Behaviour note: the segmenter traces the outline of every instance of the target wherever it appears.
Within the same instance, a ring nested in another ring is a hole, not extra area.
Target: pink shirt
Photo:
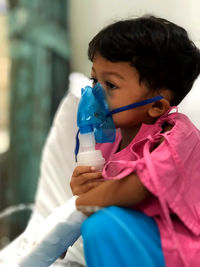
[[[137,208],[155,219],[160,232],[162,246],[165,258],[166,266],[171,267],[179,267],[183,266],[192,267],[200,267],[200,132],[190,121],[185,115],[178,113],[175,107],[157,120],[155,124],[151,125],[143,124],[140,129],[137,135],[127,147],[119,152],[116,152],[119,146],[121,139],[121,133],[117,133],[116,141],[112,144],[108,143],[96,145],[101,150],[107,162],[103,171],[103,175],[105,179],[122,179],[134,171],[144,185],[155,197]],[[162,133],[162,126],[166,122],[174,126],[170,131]],[[153,149],[163,135],[164,140],[157,148]]]

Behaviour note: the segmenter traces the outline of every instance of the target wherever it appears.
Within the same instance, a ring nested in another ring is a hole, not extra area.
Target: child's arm
[[[104,181],[85,193],[81,194],[77,199],[76,203],[77,207],[80,206],[98,206],[103,207],[115,205],[119,206],[128,207],[139,204],[145,200],[151,195],[148,191],[143,185],[140,181],[137,175],[133,173],[126,177],[122,179],[118,180],[114,180]]]
[[[72,191],[74,194],[73,187],[77,189],[77,194],[79,197],[76,202],[76,206],[97,206],[104,207],[114,205],[128,207],[140,204],[152,195],[141,182],[137,174],[133,173],[122,179],[118,180],[108,180],[103,182],[94,182],[94,184],[90,183],[90,177],[94,177],[93,181],[95,181],[95,174],[98,178],[101,177],[101,173],[96,174],[95,173],[87,175],[90,172],[92,172],[91,167],[76,167],[80,170],[75,172],[74,178],[72,175],[72,184],[71,182]],[[163,129],[163,132],[166,132],[172,129],[172,125],[167,124]],[[158,147],[164,140],[164,137],[162,137],[157,145],[154,149]],[[81,180],[78,184],[77,179]]]

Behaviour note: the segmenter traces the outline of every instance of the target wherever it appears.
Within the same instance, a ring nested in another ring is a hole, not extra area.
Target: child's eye
[[[108,90],[111,89],[116,89],[117,87],[112,83],[107,81],[106,83],[105,81],[106,87]]]
[[[92,77],[90,79],[92,82],[92,84],[94,87],[97,82],[98,82],[97,79],[96,79]]]

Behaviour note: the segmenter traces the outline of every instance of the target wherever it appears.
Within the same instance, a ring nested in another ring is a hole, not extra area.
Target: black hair
[[[185,29],[167,20],[151,16],[144,16],[139,18],[124,20],[116,22],[104,28],[90,41],[88,51],[88,57],[92,62],[97,53],[111,62],[128,62],[139,71],[140,82],[145,82],[149,89],[156,91],[160,89],[169,89],[172,93],[173,98],[170,104],[173,105],[178,105],[180,102],[191,89],[194,81],[200,72],[200,51],[189,38]]]

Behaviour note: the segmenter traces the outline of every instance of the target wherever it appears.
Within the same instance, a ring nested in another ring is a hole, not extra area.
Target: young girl
[[[157,96],[164,97],[154,102],[120,112],[112,115],[116,128],[120,129],[114,143],[97,144],[97,148],[102,150],[106,163],[102,173],[96,172],[92,166],[82,166],[76,167],[72,175],[71,186],[73,194],[78,196],[76,204],[78,208],[84,210],[84,206],[95,206],[106,207],[88,218],[83,224],[82,231],[86,261],[88,266],[160,266],[176,267],[183,266],[200,267],[200,158],[200,133],[184,114],[179,114],[176,107],[190,90],[200,71],[200,52],[190,40],[184,29],[166,20],[150,16],[116,22],[99,32],[92,40],[89,45],[88,55],[93,64],[91,75],[94,85],[98,82],[104,87],[110,111]],[[103,175],[104,181],[99,180]]]

